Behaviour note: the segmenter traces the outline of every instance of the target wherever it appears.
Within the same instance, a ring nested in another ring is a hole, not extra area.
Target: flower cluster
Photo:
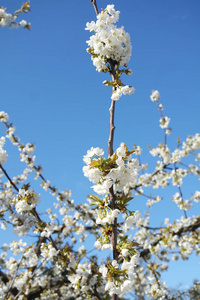
[[[5,143],[5,137],[1,137],[0,140],[0,164],[2,165],[6,163],[8,156],[7,152],[3,149],[3,147]]]
[[[124,86],[118,86],[114,91],[112,94],[111,99],[115,101],[118,100],[119,100],[122,95],[129,95],[133,94],[135,90],[134,87],[126,85]]]
[[[105,286],[105,291],[108,291],[111,296],[114,294],[118,295],[121,297],[130,291],[134,288],[133,284],[133,280],[135,276],[135,268],[138,263],[139,256],[137,255],[133,255],[130,260],[130,261],[126,260],[122,263],[120,268],[118,261],[114,260],[111,262],[109,260],[107,265],[104,264],[100,266],[99,271],[105,279],[108,278],[116,278],[116,276],[122,277],[121,278],[121,280],[117,282],[117,280],[109,280]]]
[[[16,21],[17,18],[19,13],[25,13],[29,11],[30,11],[30,6],[29,2],[25,2],[20,9],[14,12],[14,14],[7,13],[5,8],[1,7],[0,8],[0,27],[4,27],[8,26],[11,28],[17,28],[21,26],[21,27],[25,28],[30,29],[30,24],[26,23],[28,22],[24,20],[22,20],[19,22]]]
[[[163,109],[164,109],[162,103],[158,104],[158,100],[160,100],[160,95],[158,90],[152,90],[152,94],[151,94],[150,98],[152,102],[156,102],[157,106],[161,116],[160,123],[160,127],[165,130],[165,135],[170,135],[171,133],[171,129],[169,128],[170,118],[167,118],[169,117],[163,115],[162,113]]]
[[[137,159],[132,159],[132,153],[134,153],[134,150],[129,151],[124,143],[121,143],[114,154],[110,158],[106,159],[101,157],[104,153],[103,149],[97,148],[91,148],[88,152],[84,157],[84,161],[87,165],[83,167],[84,176],[88,177],[91,182],[95,184],[92,187],[97,194],[102,195],[107,195],[112,185],[115,193],[120,192],[128,195],[135,185],[136,185],[139,168],[139,163]]]
[[[0,26],[4,27],[8,25],[10,25],[10,24],[15,22],[16,16],[11,15],[13,14],[7,13],[6,13],[5,9],[1,8],[0,8]]]
[[[26,213],[30,211],[38,205],[40,201],[40,196],[32,191],[23,189],[20,189],[18,194],[17,197],[13,199],[13,201],[15,204],[16,211],[21,214],[22,214]]]
[[[169,126],[170,118],[162,114],[163,106],[160,102],[160,93],[152,90],[151,100],[157,105],[161,117],[160,126],[164,132],[164,140],[156,147],[150,149],[150,154],[158,159],[152,172],[147,171],[149,165],[141,163],[142,149],[134,144],[133,150],[128,150],[125,143],[121,143],[114,153],[105,159],[103,149],[92,147],[83,158],[85,165],[83,169],[84,174],[93,184],[94,195],[87,196],[91,206],[87,204],[74,204],[69,190],[61,192],[42,176],[42,167],[35,164],[35,147],[32,143],[22,144],[15,134],[15,129],[5,112],[0,112],[0,121],[4,123],[6,130],[5,136],[0,138],[0,168],[1,172],[0,207],[0,225],[3,230],[13,229],[13,233],[22,238],[3,244],[0,248],[0,299],[20,300],[29,299],[68,299],[87,300],[105,299],[109,300],[119,294],[120,298],[133,290],[132,298],[169,299],[180,299],[185,296],[189,299],[200,299],[200,285],[197,280],[190,290],[173,293],[162,280],[161,274],[167,270],[169,260],[188,259],[193,252],[200,257],[200,216],[198,212],[198,206],[200,202],[200,191],[195,185],[195,179],[199,179],[200,173],[199,163],[200,159],[200,134],[191,135],[183,142],[179,139],[175,150],[171,151],[166,138],[171,132]],[[114,25],[119,17],[119,12],[114,10],[114,5],[109,5],[97,17],[97,22],[87,23],[87,29],[95,33],[90,39],[88,52],[92,54],[92,60],[98,71],[110,72],[113,81],[104,81],[105,85],[113,87],[112,100],[116,101],[124,94],[131,94],[134,89],[121,83],[120,77],[122,73],[130,75],[131,71],[125,68],[130,58],[131,48],[129,35],[125,32],[123,27],[118,28]],[[10,176],[3,165],[7,162],[8,155],[4,148],[6,137],[19,150],[21,162],[25,163],[25,169],[18,175]],[[149,212],[165,198],[179,208],[178,213],[182,215],[174,220],[164,217],[161,223],[158,214],[152,219]],[[42,213],[39,212],[40,195],[34,191],[30,183],[31,172],[35,172],[35,179],[41,180],[40,186],[56,197],[57,201],[50,206],[42,208]],[[11,15],[6,13],[4,8],[0,8],[0,26],[27,27],[25,20],[19,23],[15,21],[18,13],[29,11],[29,3],[25,3],[20,10]],[[183,182],[192,175],[192,190],[188,198],[183,190]],[[99,250],[112,250],[112,261],[108,258],[99,262]],[[172,195],[168,191],[163,197],[153,195],[156,189],[168,187],[172,185]],[[139,210],[137,200],[146,199],[147,211],[144,213]],[[30,237],[34,237],[33,243],[29,243]],[[125,67],[120,71],[119,66]],[[91,240],[95,247],[91,247]],[[132,155],[138,156],[136,160]],[[157,220],[159,225],[154,225]],[[194,213],[190,211],[194,207]]]
[[[120,79],[121,74],[124,73],[131,76],[132,72],[130,69],[127,69],[127,65],[130,59],[132,48],[129,34],[125,31],[123,25],[121,28],[117,28],[114,24],[118,21],[119,17],[119,11],[115,11],[114,5],[108,5],[105,10],[101,11],[97,16],[97,22],[86,23],[86,30],[94,32],[87,43],[90,47],[86,51],[93,56],[91,56],[94,66],[98,72],[109,72],[113,75],[114,79],[113,81],[107,81],[107,80],[103,82],[106,86],[110,85],[114,87],[113,93],[111,99],[115,101],[119,99],[122,95],[130,95],[134,93],[135,89],[131,86],[123,84]],[[120,71],[119,66],[126,67]],[[116,67],[115,71],[113,68]]]
[[[112,226],[116,221],[120,214],[123,213],[126,220],[125,224],[132,224],[137,218],[137,216],[127,210],[127,204],[132,198],[132,189],[136,186],[138,173],[140,168],[138,160],[132,158],[132,154],[136,151],[134,150],[128,151],[127,146],[122,142],[114,154],[106,160],[103,156],[104,152],[103,149],[97,148],[91,148],[84,157],[83,159],[86,164],[83,168],[84,175],[93,183],[94,183],[93,188],[96,193],[103,197],[102,201],[97,195],[90,195],[89,201],[91,205],[96,205],[98,209],[98,214],[96,220],[96,224],[101,226],[100,235],[95,243],[95,247],[99,250],[112,250],[113,248],[111,238]],[[125,294],[133,288],[133,279],[135,275],[134,271],[138,258],[137,252],[135,249],[135,245],[125,234],[123,237],[119,237],[117,247],[121,260],[120,265],[116,260],[110,261],[100,266],[99,271],[102,275],[104,279],[108,277],[109,279],[105,286],[105,291],[109,292],[110,295],[116,294],[121,296]],[[111,209],[111,199],[110,193],[112,189],[115,199],[115,207]]]
[[[89,21],[86,25],[86,29],[95,33],[95,34],[91,36],[89,41],[87,41],[90,48],[87,49],[88,52],[93,54],[92,59],[94,64],[99,72],[108,69],[106,64],[109,59],[115,60],[119,62],[119,65],[126,67],[127,63],[129,62],[132,50],[129,33],[125,32],[124,27],[118,28],[113,24],[119,20],[119,11],[115,11],[114,5],[108,5],[106,9],[97,15],[97,19],[96,24],[93,20],[90,24]]]

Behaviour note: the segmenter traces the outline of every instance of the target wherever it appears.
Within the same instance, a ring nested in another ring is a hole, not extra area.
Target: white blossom
[[[170,118],[169,119],[166,115],[164,118],[163,116],[160,120],[160,124],[161,122],[160,127],[163,129],[165,129],[169,126]]]
[[[158,91],[156,90],[154,91],[152,91],[152,95],[150,97],[153,102],[158,101],[160,99],[160,95]]]

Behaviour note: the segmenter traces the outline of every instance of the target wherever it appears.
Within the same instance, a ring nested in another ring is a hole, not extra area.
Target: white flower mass
[[[98,13],[96,24],[93,20],[90,24],[89,21],[86,25],[86,29],[95,33],[92,35],[87,43],[91,47],[86,50],[92,49],[93,54],[92,59],[94,64],[99,72],[100,72],[106,69],[106,64],[109,59],[118,61],[121,66],[126,66],[130,59],[132,48],[130,40],[130,35],[125,31],[123,25],[121,28],[117,28],[114,24],[118,21],[120,12],[115,10],[113,5],[108,5],[106,9],[99,14]]]
[[[186,297],[200,299],[200,282],[195,281],[191,289],[185,292],[181,289],[175,292],[163,282],[162,272],[167,270],[170,260],[187,259],[194,253],[200,257],[200,217],[198,209],[200,201],[200,189],[194,182],[199,180],[200,172],[199,164],[200,158],[200,134],[190,135],[183,141],[178,139],[176,148],[172,149],[168,141],[170,118],[164,115],[159,92],[153,89],[150,99],[158,107],[161,129],[164,134],[163,139],[157,146],[149,146],[150,164],[142,162],[142,149],[135,144],[131,150],[122,142],[115,151],[109,137],[109,146],[107,158],[102,148],[92,146],[83,158],[84,165],[83,172],[92,184],[93,193],[87,196],[89,204],[83,202],[86,197],[78,199],[78,203],[71,199],[71,190],[59,191],[43,174],[42,166],[36,165],[35,146],[31,143],[23,144],[15,134],[16,129],[9,121],[8,113],[0,111],[0,120],[7,129],[0,139],[0,225],[2,230],[8,230],[8,238],[12,238],[9,244],[6,235],[2,236],[2,244],[0,248],[0,299],[19,300],[31,299],[40,300],[55,299],[66,300],[73,299],[82,300],[111,299],[132,297],[130,299],[177,299]],[[104,85],[112,87],[111,106],[123,95],[130,95],[134,93],[134,88],[121,82],[121,74],[132,75],[127,65],[130,59],[132,48],[129,35],[122,25],[119,29],[115,24],[119,19],[120,12],[115,10],[114,5],[109,5],[97,15],[97,20],[86,24],[86,29],[92,34],[88,42],[88,51],[98,72],[108,72],[111,76],[111,81],[105,80]],[[18,175],[15,165],[4,167],[8,157],[5,145],[6,138],[19,152],[20,165],[26,165]],[[29,28],[27,21],[15,22],[18,13],[12,15],[7,13],[4,8],[0,7],[0,26],[20,27]],[[164,210],[170,202],[175,209],[169,220]],[[31,179],[40,180],[39,186],[43,189],[41,196],[37,191],[38,187]],[[83,188],[76,177],[76,188]],[[40,197],[46,202],[47,207],[40,204]],[[69,158],[76,162],[75,152]],[[29,8],[29,2],[23,4],[25,10]],[[50,193],[50,197],[44,195],[46,190]],[[161,189],[172,187],[163,193]],[[17,240],[10,235],[11,229]],[[53,195],[57,199],[51,203]],[[162,208],[155,210],[156,204]],[[110,131],[114,130],[114,121]],[[186,180],[186,189],[182,187]],[[148,210],[143,210],[145,203]],[[189,176],[193,179],[187,182]],[[188,188],[192,189],[187,193]]]

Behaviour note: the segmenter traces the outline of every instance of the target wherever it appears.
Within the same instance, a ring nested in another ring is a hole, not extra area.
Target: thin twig
[[[185,227],[180,228],[178,231],[173,231],[171,232],[172,236],[176,236],[181,237],[182,235],[183,234],[187,232],[193,232],[197,229],[200,228],[200,216],[198,217],[197,217],[193,224],[190,225]],[[149,249],[148,248],[143,250],[140,253],[140,258],[141,256],[144,260],[145,258],[145,257],[151,253]],[[159,237],[158,239],[151,244],[151,246],[155,247],[161,240],[162,242],[162,237]]]
[[[18,187],[14,184],[14,183],[9,176],[6,171],[0,163],[0,168],[3,172],[4,174],[7,178],[10,183],[14,188],[18,193],[19,191]]]
[[[113,152],[114,134],[115,127],[114,122],[115,105],[115,101],[113,99],[111,102],[111,106],[109,110],[110,112],[110,127],[109,132],[108,149],[108,156],[112,156]],[[110,65],[110,72],[112,79],[113,83],[115,80],[116,75],[115,72],[115,62],[111,60],[109,61]],[[115,89],[115,87],[113,87],[112,93],[114,93]]]
[[[99,13],[97,6],[96,1],[96,0],[90,0],[92,3],[94,7],[96,14],[97,16]]]
[[[183,202],[184,202],[183,198],[183,194],[179,185],[178,186],[179,194]],[[187,218],[187,213],[185,209],[183,209],[185,218]],[[174,167],[175,173],[178,168],[176,167],[176,163],[174,163]]]
[[[6,176],[10,183],[14,188],[18,193],[19,191],[19,189],[18,188],[9,176],[6,171],[0,163],[0,168],[3,172],[5,176]],[[44,222],[40,219],[40,218],[35,208],[33,208],[33,211],[32,209],[34,215],[40,224]],[[50,235],[49,238],[49,239],[55,249],[58,250],[56,245],[54,241]]]
[[[110,110],[109,108],[110,112],[110,130],[109,134],[108,147],[108,155],[111,156],[112,156],[113,152],[113,148],[114,134],[115,127],[114,124],[114,114],[115,106],[115,102],[116,101],[112,100]]]
[[[13,277],[9,287],[5,295],[5,300],[9,294],[9,293],[12,289],[14,282],[17,276],[17,273],[18,271],[23,258],[23,255],[22,255],[20,260],[17,265],[17,270],[16,268],[15,275]],[[24,251],[25,253],[25,250]]]

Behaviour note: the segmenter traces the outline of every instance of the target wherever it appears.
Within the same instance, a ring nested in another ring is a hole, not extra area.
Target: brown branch
[[[108,147],[108,156],[112,156],[113,152],[113,148],[114,134],[115,127],[114,124],[114,114],[115,106],[115,102],[116,101],[112,100],[110,110],[109,108],[110,112],[110,130],[109,134]]]
[[[3,172],[4,174],[7,178],[16,191],[19,192],[19,189],[18,188],[14,183],[7,173],[5,169],[3,168],[1,164],[0,163],[0,168]],[[34,207],[32,211],[34,216],[35,216],[39,223],[43,223],[43,222],[40,218],[35,208]],[[49,239],[53,247],[57,250],[58,250],[56,245],[54,241],[50,235],[49,238]]]
[[[108,150],[108,155],[109,157],[113,155],[114,149],[113,151],[114,136],[114,132],[115,128],[114,123],[115,103],[115,101],[113,100],[111,101],[110,114],[110,126],[109,131]],[[111,240],[112,238],[113,255],[113,259],[117,261],[118,261],[117,242],[117,218],[114,219],[114,224],[112,224],[112,233]],[[115,61],[114,61],[110,59],[109,61],[110,67],[110,73],[112,78],[113,84],[116,78],[115,65],[116,65]],[[109,190],[110,201],[111,209],[114,210],[115,208],[115,202],[116,198],[113,189],[113,185]],[[117,300],[118,298],[119,297],[115,294],[112,295],[112,300]],[[113,86],[112,94],[114,92],[116,88]]]
[[[111,236],[113,251],[113,259],[117,261],[118,261],[118,257],[117,244],[117,218],[114,219],[114,224],[112,224],[112,236]],[[109,190],[110,198],[110,206],[113,211],[115,208],[115,197],[113,189],[113,185]]]
[[[14,183],[9,176],[6,171],[0,163],[0,168],[3,172],[5,176],[6,176],[8,180],[17,192],[19,192],[19,189],[18,188]]]
[[[161,117],[162,118],[164,118],[164,116],[160,107],[159,106],[158,101],[156,101],[156,104]],[[166,128],[164,131],[164,145],[167,145],[167,139]]]
[[[110,125],[109,130],[108,149],[108,157],[112,156],[114,151],[113,152],[114,132],[115,128],[114,123],[115,102],[113,99],[111,102],[111,106],[109,110],[110,112]],[[111,236],[112,241],[113,253],[113,258],[114,260],[118,260],[117,243],[117,218],[114,219],[114,223],[112,226],[112,238]],[[116,67],[116,61],[109,59],[110,69],[110,75],[111,73],[112,81],[114,82],[116,78],[115,65]],[[113,186],[109,189],[110,203],[111,209],[115,210],[115,199],[116,201],[115,195],[113,190]],[[92,3],[94,7],[97,16],[99,13],[98,9],[97,7],[96,0],[90,0]],[[115,293],[112,297],[112,300],[117,300],[117,296]],[[113,92],[115,91],[115,87],[113,86]]]
[[[159,169],[154,171],[151,175],[151,179],[150,180],[154,179],[153,178],[153,176],[157,175],[159,173],[164,171],[170,164],[169,162],[167,165],[166,163],[160,171]],[[133,190],[136,190],[142,186],[143,186],[143,183],[137,183],[139,184],[135,185],[135,187],[129,189]]]
[[[39,173],[38,177],[40,177],[46,184],[47,180],[44,177],[40,172],[41,168],[40,166],[33,165],[32,169]],[[15,189],[17,191],[19,191],[15,184],[12,181],[9,177],[5,170],[4,170],[2,166],[1,165],[2,170],[12,185]],[[19,139],[13,134],[12,133],[12,137],[15,142],[18,146],[19,149],[22,144],[19,143]],[[6,123],[8,122],[3,122],[5,126],[5,127],[9,129],[12,124]],[[56,189],[52,186],[50,184],[49,189],[52,190],[50,191],[54,193]],[[67,203],[70,205],[72,205],[72,202],[68,199],[67,198]],[[31,162],[32,161],[32,157],[30,156],[28,156],[28,160],[29,158]],[[59,192],[58,195],[61,196],[63,195]]]
[[[8,275],[4,273],[0,270],[0,278],[5,285],[9,284],[7,283],[11,281],[11,277],[10,279]],[[15,296],[19,293],[18,292],[17,288],[12,288],[12,287],[7,291],[10,292]],[[6,298],[4,299],[6,300]]]
[[[9,297],[9,291],[13,290],[13,285],[15,280],[17,276],[18,271],[23,258],[23,255],[22,255],[20,260],[17,265],[17,270],[16,268],[15,275],[13,277],[9,287],[8,290],[5,295],[5,300],[7,297],[8,295]]]
[[[187,232],[193,232],[200,227],[200,217],[199,215],[196,219],[196,221],[191,225],[181,228],[176,232],[172,232],[170,233],[174,236],[176,235],[180,237],[183,236],[181,235]],[[148,255],[150,255],[150,251],[149,249],[145,249],[141,252],[140,253],[140,257],[141,257],[145,260]],[[151,244],[153,245],[151,246],[156,246],[162,239],[161,237],[159,238]]]
[[[96,15],[100,14],[99,13],[96,2],[96,0],[90,0],[92,3],[94,7]]]
[[[183,202],[184,202],[183,197],[183,196],[180,186],[178,185],[179,194]],[[187,218],[187,213],[185,209],[183,209],[185,218]],[[176,167],[176,163],[174,163],[174,167],[175,173],[178,168]]]
[[[108,156],[112,156],[112,155],[114,151],[113,151],[114,133],[115,128],[114,123],[115,104],[115,102],[113,99],[111,102],[111,106],[109,110],[110,112],[110,127],[109,132],[108,149]],[[116,75],[115,70],[115,62],[112,60],[109,61],[110,65],[110,73],[112,77],[112,80],[114,83]],[[113,87],[113,92],[115,91],[115,87]]]

